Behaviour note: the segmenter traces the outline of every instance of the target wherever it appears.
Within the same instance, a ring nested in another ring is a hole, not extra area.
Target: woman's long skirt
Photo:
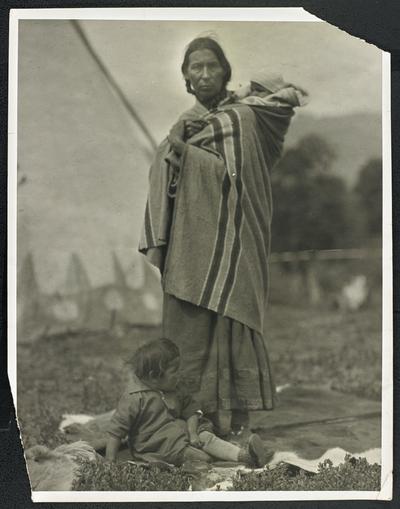
[[[220,410],[252,410],[273,409],[275,389],[266,346],[263,336],[239,322],[206,309],[176,298],[168,294],[164,294],[163,321],[163,335],[176,343],[181,350],[181,363],[182,381],[191,393],[195,395],[204,412],[211,413]]]

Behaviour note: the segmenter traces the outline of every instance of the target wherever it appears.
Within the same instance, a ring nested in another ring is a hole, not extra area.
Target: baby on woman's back
[[[252,74],[249,83],[228,94],[227,98],[220,103],[217,108],[207,112],[203,117],[195,120],[190,120],[180,121],[173,126],[168,137],[173,150],[177,147],[179,151],[178,145],[185,142],[192,137],[197,134],[208,125],[210,119],[219,112],[236,104],[246,104],[250,106],[281,107],[289,107],[291,108],[305,105],[307,101],[308,93],[298,86],[285,82],[281,74],[275,73],[266,69],[262,69]]]

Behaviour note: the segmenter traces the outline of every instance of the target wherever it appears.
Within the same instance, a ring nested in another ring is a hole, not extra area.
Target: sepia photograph
[[[390,54],[299,9],[185,9],[49,9],[12,11],[10,28],[9,207],[9,373],[33,501],[137,501],[390,499],[392,487],[392,338],[390,104]]]

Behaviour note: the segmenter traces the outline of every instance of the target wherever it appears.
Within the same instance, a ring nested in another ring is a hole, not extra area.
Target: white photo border
[[[32,491],[33,502],[163,502],[215,501],[344,500],[391,500],[393,486],[393,298],[392,215],[391,162],[391,110],[390,89],[391,71],[390,54],[382,50],[382,136],[383,176],[382,273],[383,277],[382,332],[382,415],[381,438],[382,454],[381,491],[256,491],[184,492],[178,491],[90,492],[78,491],[58,492]],[[47,9],[14,9],[10,11],[9,40],[8,188],[8,375],[15,406],[17,410],[17,348],[16,344],[17,302],[16,288],[17,258],[17,171],[18,33],[19,20],[35,19],[48,20],[53,19],[108,20],[223,21],[325,22],[301,8],[287,8],[97,8]]]

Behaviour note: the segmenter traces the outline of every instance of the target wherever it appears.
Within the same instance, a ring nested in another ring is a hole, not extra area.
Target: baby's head
[[[280,74],[274,73],[264,69],[255,72],[250,76],[250,80],[248,84],[235,90],[234,95],[237,100],[243,99],[250,96],[254,96],[265,97],[275,93],[286,87],[287,85]]]
[[[135,375],[145,383],[157,389],[168,391],[174,390],[177,384],[180,360],[180,354],[179,349],[175,343],[170,340],[165,338],[161,338],[145,344],[138,349],[128,363],[132,368]]]
[[[256,72],[251,75],[250,80],[250,95],[255,96],[264,96],[276,93],[287,86],[283,79],[283,77],[279,74],[271,72],[265,69]]]

